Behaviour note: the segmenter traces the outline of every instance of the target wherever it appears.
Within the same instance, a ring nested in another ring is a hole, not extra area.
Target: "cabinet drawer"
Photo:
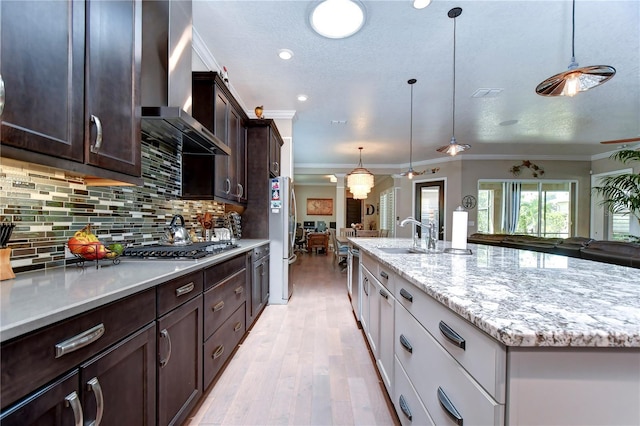
[[[213,334],[246,299],[245,289],[246,283],[246,269],[244,269],[227,278],[217,286],[206,291],[204,297],[204,341]]]
[[[398,277],[395,296],[398,302],[408,310],[417,320],[442,346],[449,353],[498,401],[504,404],[505,398],[506,364],[506,350],[502,345],[453,312],[401,277]],[[460,338],[460,344],[456,343],[451,331]],[[446,337],[445,333],[449,334],[453,339]]]
[[[361,251],[362,263],[380,283],[393,293],[395,292],[396,274],[391,271],[391,269],[381,264],[376,260],[362,252]]]
[[[394,407],[402,425],[435,425],[427,411],[397,358],[394,357],[394,366],[395,386],[393,398]]]
[[[206,290],[218,284],[237,272],[243,269],[246,269],[247,263],[247,254],[241,254],[231,259],[219,264],[213,266],[205,270],[205,282],[204,289]]]
[[[159,317],[202,293],[203,287],[203,275],[201,270],[175,279],[167,282],[157,287],[157,316]]]
[[[1,397],[3,407],[14,402],[28,393],[59,376],[87,359],[146,325],[155,319],[155,289],[150,289],[145,291],[44,328],[1,345],[1,376],[2,380]]]
[[[242,304],[204,344],[204,388],[206,389],[212,382],[231,355],[245,333],[245,304]]]
[[[444,402],[447,398],[450,403],[450,412],[457,411],[465,424],[480,425],[502,425],[504,421],[504,405],[497,403],[441,345],[404,309],[399,306],[396,310],[396,356],[416,389],[418,395],[435,423],[439,425],[456,424],[446,409]]]

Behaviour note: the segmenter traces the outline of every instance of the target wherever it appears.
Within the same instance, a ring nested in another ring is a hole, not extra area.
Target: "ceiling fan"
[[[640,142],[640,137],[636,137],[634,138],[622,139],[612,140],[602,141],[599,143],[604,144],[623,144],[635,142]]]

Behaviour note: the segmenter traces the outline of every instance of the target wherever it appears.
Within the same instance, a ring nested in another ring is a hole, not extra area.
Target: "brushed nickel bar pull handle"
[[[380,276],[386,280],[390,279],[389,278],[388,274],[386,272],[382,271],[380,272]]]
[[[163,329],[160,334],[162,338],[166,338],[168,342],[168,349],[166,358],[160,360],[160,366],[161,368],[167,365],[169,361],[171,356],[172,348],[171,341],[169,333],[167,329]]]
[[[187,294],[194,290],[195,286],[194,282],[191,282],[187,284],[176,289],[175,293],[177,297]]]
[[[379,291],[380,295],[386,299],[388,299],[388,292],[387,294],[384,290],[380,289]]]
[[[75,426],[83,426],[84,422],[83,417],[82,407],[78,396],[75,390],[73,392],[65,397],[65,407],[71,407],[74,415],[74,422]]]
[[[368,289],[368,284],[369,282],[367,277],[366,277],[364,278],[363,279],[363,290],[366,295],[369,296]]]
[[[95,421],[91,422],[89,426],[99,426],[102,420],[103,415],[104,411],[104,401],[102,389],[96,376],[87,382],[87,389],[94,392],[96,401],[96,416]]]
[[[64,355],[73,352],[86,346],[96,341],[104,334],[105,330],[104,324],[101,323],[92,328],[55,345],[56,353],[55,358],[59,358]]]
[[[400,342],[403,347],[407,352],[412,353],[413,349],[412,346],[407,338],[402,334],[401,334],[399,338]]]
[[[219,345],[216,349],[212,355],[212,358],[215,359],[221,356],[224,352],[224,345]]]
[[[406,401],[403,395],[401,394],[399,398],[399,404],[402,411],[408,419],[410,421],[412,421],[412,415],[409,406]]]
[[[240,286],[236,288],[234,292],[237,294],[242,294],[244,290],[244,287]]]
[[[216,312],[220,310],[224,307],[225,304],[224,301],[221,301],[212,307],[213,312]]]
[[[241,198],[244,194],[244,188],[242,184],[238,183],[237,185],[238,189],[238,194],[237,196]]]
[[[225,180],[226,188],[224,192],[225,194],[229,194],[231,190],[231,182],[229,178],[226,178]]]
[[[465,350],[465,339],[463,338],[449,326],[443,321],[439,321],[439,328],[441,332],[444,336],[446,338],[455,345],[464,350]]]
[[[411,302],[413,302],[413,298],[412,294],[403,288],[401,288],[400,293],[400,295],[408,301]]]
[[[95,144],[91,145],[90,150],[93,153],[97,154],[99,151],[101,147],[103,139],[103,132],[102,125],[100,120],[97,116],[93,115],[91,115],[91,122],[94,122],[96,126],[96,131],[97,131]]]
[[[441,387],[438,387],[437,394],[438,399],[442,407],[447,413],[455,422],[459,426],[463,426],[463,418]]]
[[[239,322],[235,324],[234,328],[234,332],[238,332],[242,327],[242,323],[240,322]]]

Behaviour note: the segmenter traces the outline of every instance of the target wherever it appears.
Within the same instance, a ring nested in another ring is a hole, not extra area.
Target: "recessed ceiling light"
[[[431,1],[432,0],[413,0],[413,7],[417,9],[421,9],[425,8],[430,5]]]
[[[333,39],[339,39],[348,37],[354,34],[360,30],[364,24],[365,20],[365,16],[364,9],[360,2],[352,0],[324,0],[314,7],[310,15],[310,23],[313,29],[319,34],[325,37]]]
[[[286,60],[288,60],[292,58],[294,55],[292,51],[288,49],[281,49],[278,51],[278,55],[281,59]]]
[[[297,100],[303,102],[307,100],[308,99],[307,95],[301,94],[297,96]]]

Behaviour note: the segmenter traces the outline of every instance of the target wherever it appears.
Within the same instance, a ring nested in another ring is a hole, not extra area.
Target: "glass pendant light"
[[[552,97],[555,96],[566,96],[573,97],[579,92],[588,90],[604,83],[610,79],[615,75],[616,71],[614,67],[606,65],[587,66],[579,68],[579,64],[575,61],[575,0],[573,0],[572,19],[572,57],[567,71],[560,73],[548,78],[539,84],[536,88],[536,93],[542,96]]]
[[[347,175],[347,185],[354,199],[366,199],[368,194],[374,185],[374,175],[363,167],[361,154],[363,147],[359,147],[360,153],[360,159],[357,167],[351,173]]]
[[[445,153],[451,156],[455,156],[460,152],[462,152],[471,148],[470,144],[459,144],[455,137],[455,94],[456,62],[456,18],[461,15],[462,11],[461,7],[455,7],[448,12],[448,17],[453,19],[454,23],[453,38],[453,80],[452,125],[452,136],[449,144],[441,147],[437,149],[438,152]]]

